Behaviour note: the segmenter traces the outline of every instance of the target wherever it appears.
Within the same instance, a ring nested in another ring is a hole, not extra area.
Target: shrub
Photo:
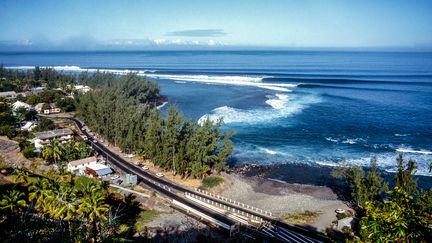
[[[221,184],[224,180],[222,178],[214,176],[209,177],[205,178],[202,181],[202,186],[201,184],[200,189],[204,189],[203,190],[207,189],[212,188]]]
[[[24,157],[29,158],[31,158],[36,157],[36,153],[34,151],[35,147],[34,149],[34,146],[28,146],[26,147],[21,151],[24,156]]]

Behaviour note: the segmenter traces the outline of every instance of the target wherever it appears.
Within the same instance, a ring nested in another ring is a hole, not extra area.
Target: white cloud
[[[154,39],[153,42],[157,45],[165,44],[166,42],[166,40],[164,39]]]

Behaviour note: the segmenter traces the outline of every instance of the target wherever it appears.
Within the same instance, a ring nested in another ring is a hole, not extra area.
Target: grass
[[[5,178],[10,181],[14,183],[16,183],[17,175],[13,174],[11,175],[5,177]],[[26,184],[29,184],[34,183],[38,181],[38,177],[34,177],[30,176],[28,178],[28,183]]]
[[[307,211],[295,213],[293,214],[289,214],[282,217],[282,220],[288,223],[295,224],[310,224],[314,222],[319,216],[322,213],[320,212],[314,212],[306,210]]]
[[[147,224],[149,223],[159,216],[161,213],[157,211],[153,210],[147,210],[140,212],[140,213],[137,220],[135,224],[135,230],[138,232],[143,232]]]
[[[221,178],[216,176],[209,176],[211,177],[207,177],[202,180],[202,184],[199,188],[203,190],[209,189],[219,185],[225,181]]]

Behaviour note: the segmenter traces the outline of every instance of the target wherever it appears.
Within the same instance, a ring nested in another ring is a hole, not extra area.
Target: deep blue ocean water
[[[176,104],[187,116],[197,120],[207,117],[214,119],[223,117],[225,122],[223,128],[236,130],[236,134],[233,138],[235,149],[233,160],[238,163],[246,162],[267,163],[298,163],[334,165],[343,162],[362,165],[367,165],[372,156],[377,156],[379,165],[390,172],[395,169],[395,158],[399,152],[404,152],[405,157],[416,159],[419,164],[419,174],[429,175],[428,164],[432,159],[432,53],[316,51],[155,51],[151,52],[76,52],[0,53],[0,62],[7,67],[26,68],[25,66],[53,66],[59,70],[74,71],[101,69],[121,74],[130,71],[138,72],[158,82],[171,104]]]

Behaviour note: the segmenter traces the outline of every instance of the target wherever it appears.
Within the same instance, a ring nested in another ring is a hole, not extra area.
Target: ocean
[[[66,52],[0,53],[0,63],[7,67],[24,69],[36,66],[51,66],[59,70],[71,72],[103,70],[120,74],[137,72],[159,83],[163,94],[167,96],[170,104],[176,104],[186,116],[196,120],[208,118],[215,120],[222,117],[224,121],[223,129],[236,131],[233,141],[236,146],[231,163],[255,163],[260,164],[287,163],[334,166],[343,163],[367,166],[371,157],[376,156],[380,167],[388,171],[396,171],[396,156],[402,151],[407,159],[415,159],[419,166],[417,175],[429,175],[429,164],[432,160],[432,53],[408,52],[291,51],[142,51],[130,52]]]

